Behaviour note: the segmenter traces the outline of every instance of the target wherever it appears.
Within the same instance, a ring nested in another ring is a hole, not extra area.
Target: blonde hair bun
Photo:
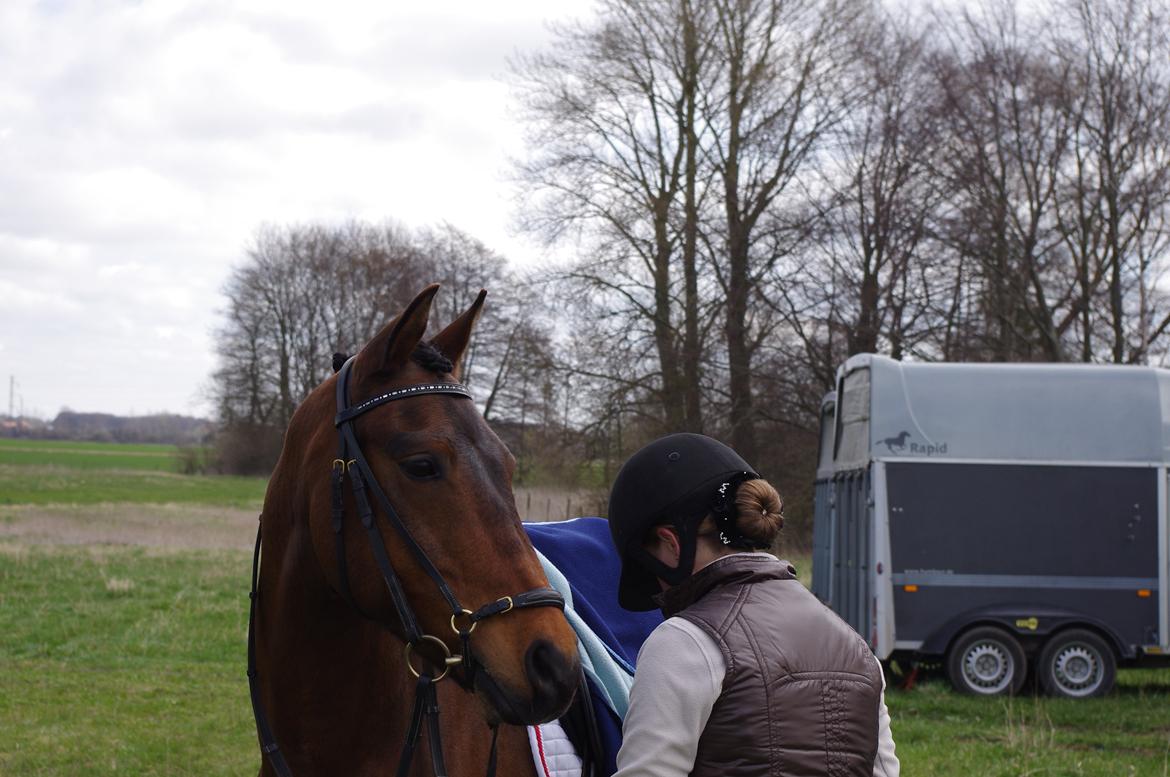
[[[772,485],[763,479],[753,479],[740,483],[735,494],[735,503],[737,511],[736,524],[738,532],[746,538],[768,546],[773,543],[783,527],[783,504],[780,495]]]

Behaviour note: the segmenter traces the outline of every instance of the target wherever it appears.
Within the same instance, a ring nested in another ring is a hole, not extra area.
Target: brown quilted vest
[[[813,777],[818,775],[872,777],[876,752],[882,680],[876,660],[861,637],[796,581],[793,566],[764,554],[738,554],[719,559],[661,597],[664,615],[685,617],[711,635],[723,653],[727,669],[722,690],[700,739],[692,775]]]

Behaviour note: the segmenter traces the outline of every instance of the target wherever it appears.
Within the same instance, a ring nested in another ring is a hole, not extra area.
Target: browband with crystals
[[[461,396],[467,398],[473,398],[469,390],[464,384],[456,383],[435,383],[414,385],[386,392],[366,400],[358,404],[345,409],[335,416],[335,426],[339,426],[368,411],[384,403],[416,395],[435,394],[445,394]]]

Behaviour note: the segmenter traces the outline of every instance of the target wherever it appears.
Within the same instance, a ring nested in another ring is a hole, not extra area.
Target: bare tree
[[[605,0],[597,24],[561,28],[554,52],[527,58],[517,70],[532,146],[519,171],[530,192],[523,218],[528,229],[575,251],[578,258],[544,276],[574,322],[588,322],[589,333],[563,323],[540,352],[552,355],[541,408],[562,407],[556,422],[575,426],[606,463],[665,429],[700,429],[726,438],[750,460],[799,470],[818,420],[820,397],[847,356],[867,351],[920,359],[1150,361],[1170,351],[1170,300],[1162,289],[1170,242],[1170,52],[1166,0],[1048,0],[1043,8],[993,0],[934,15],[929,32],[907,14],[896,18],[861,0]]]
[[[221,415],[226,420],[240,420],[284,428],[300,400],[329,374],[333,351],[353,351],[373,335],[386,312],[406,303],[428,275],[423,256],[401,229],[350,223],[336,228],[317,225],[286,227],[264,226],[256,232],[244,263],[232,273],[225,290],[228,301],[226,322],[217,334],[221,369],[215,374]]]
[[[223,322],[216,335],[220,366],[213,377],[213,393],[228,446],[284,429],[301,399],[330,374],[333,352],[355,353],[385,322],[387,316],[406,305],[421,286],[438,280],[448,288],[436,303],[449,312],[438,320],[450,320],[469,305],[481,288],[490,287],[497,293],[496,302],[487,307],[465,359],[463,375],[490,417],[507,415],[516,402],[512,382],[551,363],[550,340],[538,307],[508,270],[505,260],[475,239],[448,225],[412,233],[392,224],[378,226],[353,221],[339,226],[309,225],[286,227],[265,226],[258,230],[243,262],[233,272],[225,288],[227,303]],[[267,458],[257,461],[231,453],[248,470],[258,471],[274,463]]]
[[[974,291],[958,317],[978,324],[949,321],[979,335],[980,347],[945,351],[977,358],[1016,359],[1142,361],[1170,324],[1156,283],[1165,267],[1168,182],[1170,86],[1165,4],[1159,0],[1129,0],[1119,3],[1090,0],[1053,2],[1042,15],[1024,13],[1009,3],[991,1],[940,21],[950,45],[934,57],[936,75],[944,94],[943,114],[948,130],[947,213],[937,231],[955,255],[962,286]]]
[[[699,221],[709,173],[703,164],[701,125],[694,119],[713,46],[709,6],[689,0],[608,0],[601,5],[602,20],[598,25],[560,27],[555,49],[519,62],[515,71],[529,123],[532,155],[520,165],[520,175],[532,192],[523,226],[551,242],[569,236],[585,241],[590,257],[578,260],[562,274],[581,292],[605,296],[632,328],[646,331],[655,347],[649,361],[628,361],[628,368],[654,375],[647,388],[655,393],[667,428],[699,430],[703,424],[699,391],[702,356],[702,291],[699,275],[700,250]]]
[[[933,172],[939,155],[937,121],[924,54],[926,31],[912,19],[878,18],[867,35],[858,38],[857,75],[866,89],[833,133],[833,150],[810,176],[816,187],[809,194],[817,209],[816,227],[799,251],[774,269],[769,285],[774,291],[764,300],[782,315],[793,336],[775,339],[782,350],[785,343],[800,345],[790,358],[808,363],[826,386],[832,382],[834,368],[845,356],[865,352],[885,352],[898,359],[907,353],[927,351],[940,326],[939,301],[946,297],[948,263],[940,260],[931,243],[931,226],[944,192]]]
[[[1069,328],[1076,322],[1081,299],[1056,226],[1058,185],[1071,149],[1072,124],[1063,106],[1068,73],[1032,43],[1040,36],[1039,19],[1021,18],[1011,3],[995,2],[964,12],[950,27],[950,50],[935,57],[936,74],[944,96],[950,155],[946,165],[952,212],[946,236],[953,249],[974,260],[982,286],[982,312],[988,325],[985,334],[988,356],[1000,360],[1035,359],[1066,360]]]
[[[767,309],[757,304],[761,280],[785,252],[785,220],[777,211],[798,195],[793,183],[818,157],[828,132],[839,122],[856,97],[852,68],[853,39],[867,6],[853,0],[722,0],[713,4],[716,10],[718,68],[715,80],[703,96],[702,118],[713,140],[708,151],[722,186],[719,205],[723,218],[713,264],[724,298],[724,335],[727,363],[730,437],[735,447],[750,459],[756,452],[751,377],[754,352],[773,327],[771,321],[753,321]],[[769,235],[760,235],[766,223]]]
[[[1096,357],[1095,330],[1099,330],[1111,362],[1146,361],[1152,343],[1166,334],[1170,316],[1157,314],[1157,281],[1164,268],[1168,234],[1166,221],[1170,187],[1170,8],[1158,0],[1064,0],[1053,4],[1051,17],[1068,21],[1053,34],[1052,55],[1062,63],[1071,85],[1065,108],[1072,123],[1074,152],[1062,190],[1061,231],[1077,269],[1084,304],[1081,310],[1082,358],[1087,361]],[[1095,325],[1092,303],[1101,284],[1104,288],[1102,326]]]

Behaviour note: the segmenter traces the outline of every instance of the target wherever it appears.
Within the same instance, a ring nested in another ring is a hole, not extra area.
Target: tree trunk
[[[669,200],[661,203],[655,215],[655,262],[654,293],[655,305],[653,326],[655,342],[661,367],[661,400],[667,429],[672,432],[684,429],[684,401],[676,337],[671,321],[671,249],[668,231],[669,204]]]
[[[853,331],[849,333],[849,356],[860,353],[873,353],[877,351],[878,341],[878,318],[879,284],[877,274],[869,267],[865,267],[860,290],[858,319]]]
[[[744,458],[750,462],[756,457],[751,379],[751,353],[747,320],[749,288],[748,269],[748,245],[739,223],[729,228],[729,264],[725,327],[729,364],[730,427],[732,446]]]
[[[685,65],[686,77],[684,84],[685,171],[683,244],[684,298],[683,380],[684,404],[684,430],[699,433],[703,430],[700,378],[699,307],[697,257],[698,215],[696,193],[698,138],[695,129],[698,82],[697,39],[692,9],[688,0],[683,0]]]

